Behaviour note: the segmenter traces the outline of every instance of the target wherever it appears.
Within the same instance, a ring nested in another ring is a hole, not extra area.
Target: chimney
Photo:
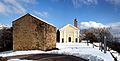
[[[77,19],[75,17],[74,22],[74,26],[77,27],[78,27],[77,24]]]

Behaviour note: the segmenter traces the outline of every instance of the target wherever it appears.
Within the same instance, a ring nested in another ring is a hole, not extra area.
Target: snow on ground
[[[92,44],[88,44],[90,45],[88,47],[86,43],[62,43],[64,44],[60,43],[57,43],[57,47],[64,52],[68,52],[72,54],[75,54],[84,58],[88,59],[94,59],[94,61],[100,60],[103,59],[105,61],[114,61],[113,57],[111,56],[110,52],[107,51],[107,53],[101,52],[98,47],[94,47],[94,49]],[[97,59],[96,60],[96,58],[97,58]],[[109,58],[109,59],[108,60],[108,58]],[[91,61],[92,61],[93,60],[91,60]]]
[[[45,53],[49,53],[50,52],[46,52],[38,50],[30,50],[26,51],[14,51],[16,52],[9,51],[0,53],[0,56],[4,57],[13,56],[20,55],[33,54],[35,54]]]
[[[25,60],[15,59],[11,59],[7,61],[34,61],[32,60]]]
[[[5,52],[0,53],[0,56],[4,57],[11,56],[19,55],[32,54],[48,53],[55,54],[60,54],[73,55],[79,57],[81,57],[85,59],[89,59],[89,61],[104,61],[102,60],[107,61],[114,61],[113,57],[111,56],[110,52],[107,51],[107,53],[101,52],[98,47],[94,47],[94,49],[92,44],[88,44],[90,45],[88,47],[86,43],[57,43],[56,47],[60,49],[61,50],[55,50],[44,52],[46,51],[35,50],[23,51],[19,51],[11,52],[13,51]],[[17,60],[17,61],[20,59],[12,59],[8,61],[13,61]]]
[[[120,53],[116,52],[118,51],[111,50],[110,51],[117,60],[118,61],[120,61]],[[94,45],[99,46],[99,43],[94,43]],[[108,50],[108,47],[107,48]]]

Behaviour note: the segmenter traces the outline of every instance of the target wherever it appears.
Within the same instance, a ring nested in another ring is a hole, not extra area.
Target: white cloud
[[[120,31],[120,22],[114,22],[116,23],[111,23],[107,25],[109,26],[113,29],[119,29]]]
[[[9,7],[15,11],[15,12],[20,13],[25,13],[26,11],[24,7],[22,7],[22,5],[16,0],[4,0],[5,3],[11,5],[11,7]]]
[[[100,2],[97,0],[72,0],[73,6],[77,8],[83,5],[96,5]],[[120,0],[102,0],[108,3],[113,4],[116,8],[116,6],[120,6]]]
[[[90,22],[81,22],[80,24],[80,28],[83,29],[93,28],[97,28],[110,27],[112,31],[113,30],[120,31],[120,22],[110,23],[105,25],[101,23],[99,23],[92,21],[88,21]]]
[[[120,6],[120,0],[105,0],[105,1],[110,3],[116,6]]]
[[[48,17],[48,12],[44,11],[38,11],[40,12],[36,11],[35,14],[39,16],[46,17]]]
[[[25,2],[25,3],[29,3],[36,4],[38,2],[35,0],[19,0]]]
[[[24,4],[28,3],[32,3],[31,4],[37,1],[35,0],[0,0],[0,13],[8,14],[11,13],[17,13],[21,14],[26,13],[26,7],[25,9]]]
[[[75,8],[76,8],[80,7],[80,3],[79,0],[72,0],[72,2]]]
[[[72,0],[72,2],[74,6],[74,7],[78,8],[79,7],[83,4],[87,5],[91,5],[94,4],[94,5],[98,4],[98,0]]]
[[[0,13],[5,13],[6,10],[4,4],[0,2]]]
[[[108,27],[108,26],[101,23],[99,23],[92,21],[88,21],[90,22],[81,22],[80,25],[81,30],[82,29],[95,28],[99,28]]]
[[[110,26],[111,26],[110,32],[113,33],[111,34],[115,36],[113,37],[120,37],[120,22],[114,22],[116,23],[111,23],[107,25]]]
[[[58,2],[60,0],[50,0],[53,2]]]

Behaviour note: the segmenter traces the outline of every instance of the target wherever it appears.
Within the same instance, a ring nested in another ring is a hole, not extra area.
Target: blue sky
[[[79,26],[81,23],[82,22],[86,22],[93,21],[97,23],[106,24],[104,25],[108,24],[112,24],[119,23],[120,21],[120,0],[0,0],[0,23],[10,26],[11,26],[12,22],[13,21],[17,18],[25,14],[26,13],[30,13],[39,17],[43,19],[48,22],[52,23],[53,24],[58,28],[60,28],[69,23],[69,24],[73,24],[74,17],[75,18],[77,18]]]

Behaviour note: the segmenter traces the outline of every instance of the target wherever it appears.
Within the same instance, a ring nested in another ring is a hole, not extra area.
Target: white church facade
[[[79,36],[79,33],[80,31],[78,27],[77,26],[77,22],[75,18],[74,22],[74,26],[70,24],[68,24],[60,29],[60,43],[79,43],[80,42],[79,38],[80,40]]]

